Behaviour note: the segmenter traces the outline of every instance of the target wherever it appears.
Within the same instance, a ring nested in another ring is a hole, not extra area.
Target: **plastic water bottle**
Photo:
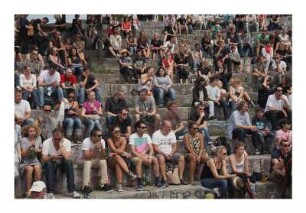
[[[50,96],[51,96],[51,87],[47,87],[47,95]]]
[[[251,183],[250,186],[251,184],[251,189],[254,194],[255,194],[255,183]]]

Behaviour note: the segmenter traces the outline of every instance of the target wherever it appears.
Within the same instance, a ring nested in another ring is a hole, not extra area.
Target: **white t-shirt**
[[[43,82],[49,84],[53,82],[57,82],[59,85],[60,81],[60,75],[58,71],[54,71],[56,72],[52,75],[49,74],[49,70],[45,70],[41,71],[38,81],[39,80],[41,82]]]
[[[20,117],[24,119],[25,115],[26,112],[30,112],[31,110],[30,105],[28,101],[22,99],[20,102],[21,103],[16,104],[18,103],[15,103],[15,115],[18,117]]]
[[[157,145],[161,151],[167,154],[170,154],[172,150],[172,144],[176,143],[176,137],[173,131],[172,131],[167,135],[163,135],[160,130],[158,130],[153,134],[152,138],[153,144]]]
[[[55,149],[52,138],[49,138],[43,142],[42,150],[42,154],[45,155],[50,155],[48,156],[57,155],[61,155],[60,149],[58,150]],[[64,149],[68,152],[71,152],[71,143],[68,139],[64,138],[63,139],[63,145]]]
[[[137,133],[133,133],[130,137],[129,140],[129,144],[135,146],[135,151],[139,153],[146,154],[149,149],[148,144],[151,144],[152,142],[151,137],[147,134],[143,134],[143,135],[141,138]]]
[[[85,150],[83,151],[87,150],[94,149],[95,145],[90,139],[90,137],[86,138],[85,138],[82,143],[82,150]],[[102,144],[102,148],[105,149],[105,143],[104,139],[101,139],[100,143]]]
[[[206,86],[207,93],[209,97],[213,100],[215,100],[219,98],[220,96],[220,91],[219,87],[215,86],[217,87],[214,87],[210,85]]]
[[[23,87],[36,87],[37,80],[36,79],[36,75],[32,74],[31,74],[29,79],[26,79],[24,74],[20,74],[20,86]]]
[[[275,94],[271,94],[273,95],[269,95],[266,105],[265,109],[265,113],[267,111],[269,111],[268,107],[271,107],[279,109],[279,110],[283,110],[285,105],[285,103],[286,101],[289,105],[289,101],[287,97],[288,96],[282,95],[282,98],[279,100],[276,99]],[[282,99],[286,100],[285,101],[284,103],[284,101]]]

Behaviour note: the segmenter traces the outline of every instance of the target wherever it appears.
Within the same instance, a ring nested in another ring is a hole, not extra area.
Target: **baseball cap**
[[[37,181],[33,183],[32,186],[29,191],[41,192],[45,187],[46,189],[46,186],[44,182],[42,181]]]

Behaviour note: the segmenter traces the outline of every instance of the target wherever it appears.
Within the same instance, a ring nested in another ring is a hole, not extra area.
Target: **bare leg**
[[[167,181],[166,170],[165,160],[164,156],[160,156],[158,159],[160,170],[162,177],[164,181]]]
[[[185,159],[183,155],[182,154],[179,158],[178,166],[179,172],[178,170],[179,174],[180,179],[183,179],[183,176],[185,164]]]
[[[25,184],[26,193],[30,190],[32,182],[32,178],[33,170],[34,170],[33,166],[29,165],[31,166],[26,166],[24,171],[26,179],[26,186]]]

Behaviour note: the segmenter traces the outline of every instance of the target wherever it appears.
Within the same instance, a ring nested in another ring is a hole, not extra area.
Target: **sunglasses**
[[[70,96],[67,98],[72,98],[70,99],[76,98],[74,96]]]
[[[115,130],[117,131],[113,131],[114,134],[120,133],[120,130]]]
[[[121,114],[124,116],[128,115],[128,113],[123,113],[125,114]]]
[[[44,110],[44,112],[51,112],[51,110]]]
[[[138,128],[147,129],[147,127],[145,126],[141,126]]]
[[[101,135],[94,135],[97,137],[101,138],[102,137],[102,133]]]

